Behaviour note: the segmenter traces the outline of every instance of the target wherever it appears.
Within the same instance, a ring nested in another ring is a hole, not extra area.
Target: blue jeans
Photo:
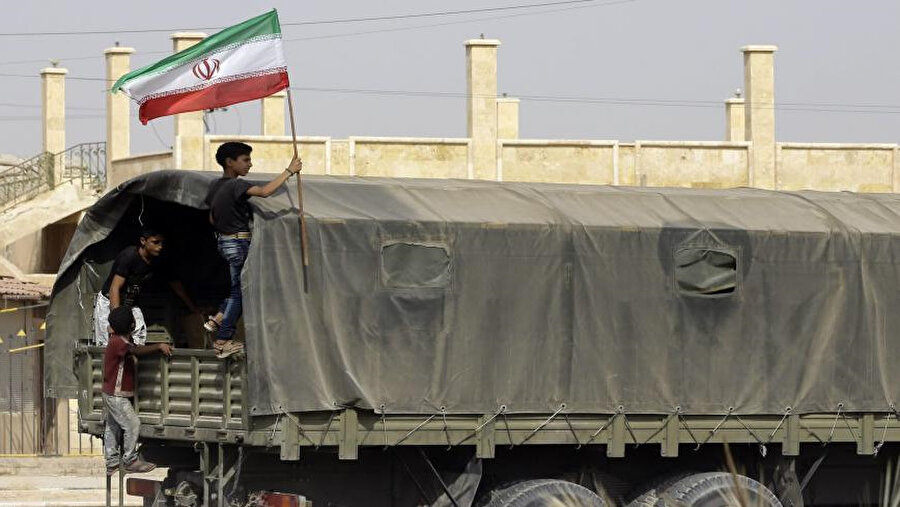
[[[103,443],[106,466],[112,468],[121,465],[128,465],[134,462],[138,457],[136,447],[140,425],[140,421],[132,405],[130,398],[113,396],[103,393],[102,398],[107,412]],[[120,444],[122,449],[120,454]]]
[[[218,340],[227,340],[233,337],[236,325],[242,314],[242,302],[241,273],[248,254],[250,243],[250,239],[234,239],[218,238],[218,249],[220,254],[228,263],[230,275],[230,292],[228,298],[224,300],[218,310],[224,314],[217,335]]]

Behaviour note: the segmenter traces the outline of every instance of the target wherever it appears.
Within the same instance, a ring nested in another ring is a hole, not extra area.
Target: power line
[[[439,23],[435,23],[411,26],[388,28],[304,37],[284,39],[284,42],[296,42],[340,38],[351,37],[363,35],[407,31],[435,27],[495,20],[515,18],[525,16],[548,14],[578,9],[593,8],[635,2],[639,0],[612,0],[604,2],[557,9],[550,9],[533,12],[501,16],[478,17],[470,19]],[[99,54],[94,56],[62,57],[53,60],[66,62],[84,60],[97,60],[105,58]],[[43,59],[21,60],[0,62],[0,65],[15,65],[50,62],[50,59]],[[172,54],[168,51],[139,52],[138,56]],[[546,5],[565,4],[569,2],[546,3]],[[589,1],[594,2],[599,0],[577,0],[581,2]],[[542,6],[545,4],[535,4],[532,6]]]
[[[285,39],[284,42],[295,42],[350,37],[364,35],[405,31],[444,26],[505,19],[554,13],[579,9],[593,8],[633,2],[638,0],[613,0],[598,4],[580,5],[554,9],[547,9],[535,12],[529,12],[506,15],[492,16],[461,20],[401,27],[386,28],[352,32]]]
[[[552,6],[593,3],[600,0],[559,0],[557,1],[473,9],[425,12],[380,16],[348,18],[343,18],[281,23],[281,26],[303,26],[345,24],[436,17],[455,16],[469,14],[528,9]],[[60,31],[32,32],[0,32],[0,37],[58,36],[152,33],[182,31],[188,28],[159,28],[155,29],[128,29],[106,30]],[[218,26],[216,27],[196,27],[191,30],[221,30],[226,26]]]

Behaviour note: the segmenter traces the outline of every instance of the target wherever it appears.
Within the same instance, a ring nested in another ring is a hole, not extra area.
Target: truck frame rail
[[[279,448],[282,461],[300,460],[301,448],[337,447],[340,460],[357,460],[359,447],[430,446],[474,446],[478,457],[493,458],[497,446],[544,445],[605,446],[608,457],[625,457],[627,446],[659,446],[661,456],[673,458],[686,448],[698,449],[709,443],[756,444],[764,456],[772,446],[778,446],[784,456],[799,456],[801,444],[855,443],[859,455],[876,455],[884,442],[900,442],[900,420],[895,412],[847,413],[839,406],[830,414],[793,414],[789,408],[781,416],[744,416],[727,407],[721,414],[696,415],[683,414],[678,406],[669,414],[630,414],[621,406],[616,414],[568,413],[564,403],[554,413],[536,414],[507,413],[505,405],[490,414],[452,415],[442,409],[430,415],[393,414],[342,406],[331,412],[285,412],[275,415],[251,416],[244,398],[247,390],[246,362],[239,358],[218,359],[211,350],[175,349],[171,357],[157,356],[138,360],[134,403],[141,422],[141,438]],[[79,412],[81,432],[102,435],[105,417],[102,398],[102,347],[84,346],[77,348],[77,368],[80,385]]]

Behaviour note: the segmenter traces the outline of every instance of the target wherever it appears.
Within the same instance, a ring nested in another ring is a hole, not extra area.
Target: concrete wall
[[[498,151],[498,181],[522,181],[585,184],[616,184],[620,182],[618,178],[618,144],[614,141],[516,140],[500,140]]]
[[[897,145],[809,144],[787,143],[778,143],[777,148],[777,163],[776,180],[777,188],[786,190],[811,189],[830,191],[846,190],[860,192],[892,192],[900,190],[897,179],[900,175],[900,159]]]
[[[358,137],[349,139],[349,152],[350,158],[349,171],[350,175],[367,176],[436,178],[470,178],[472,170],[470,159],[470,145],[468,139],[391,138],[368,138]]]
[[[159,152],[140,155],[136,155],[116,160],[110,162],[111,171],[108,175],[107,187],[111,188],[138,175],[158,170],[175,168],[173,152]]]

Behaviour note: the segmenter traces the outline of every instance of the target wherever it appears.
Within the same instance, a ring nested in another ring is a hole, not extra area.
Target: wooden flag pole
[[[298,197],[298,213],[300,224],[300,229],[301,235],[300,239],[303,268],[304,292],[308,292],[308,276],[307,272],[309,263],[308,256],[308,241],[306,221],[303,209],[303,203],[302,188],[300,175],[298,172],[296,180],[296,184]],[[293,149],[294,157],[299,158],[298,152],[296,132],[292,97],[290,88],[287,88],[287,96],[289,109],[291,133],[293,140]]]

